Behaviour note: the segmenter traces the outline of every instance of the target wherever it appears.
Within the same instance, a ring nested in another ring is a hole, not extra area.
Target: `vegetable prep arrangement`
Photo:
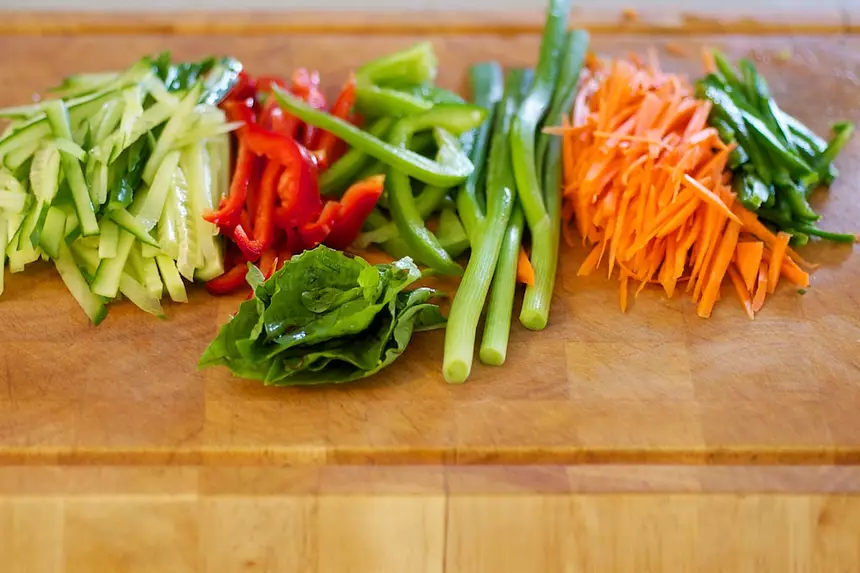
[[[813,193],[839,176],[834,162],[853,134],[853,125],[839,121],[828,142],[781,108],[754,64],[745,58],[733,64],[719,51],[705,50],[703,77],[694,80],[663,70],[655,54],[605,61],[590,52],[587,32],[568,29],[572,0],[551,0],[535,68],[503,69],[499,62],[477,62],[468,69],[468,100],[436,84],[438,63],[431,43],[421,43],[359,66],[329,95],[316,71],[298,68],[286,76],[253,76],[231,57],[175,64],[168,54],[144,58],[122,72],[73,75],[34,104],[0,110],[7,124],[0,140],[0,255],[13,275],[33,264],[53,264],[68,290],[95,325],[106,318],[109,302],[125,298],[146,312],[164,318],[163,293],[175,302],[187,302],[186,283],[201,282],[210,294],[247,296],[205,351],[199,367],[225,366],[236,376],[275,385],[337,384],[373,375],[402,355],[415,332],[445,328],[441,373],[450,384],[466,382],[475,360],[498,367],[505,362],[514,316],[526,330],[541,331],[549,325],[562,239],[583,255],[579,275],[601,272],[617,276],[622,311],[651,284],[669,296],[689,297],[703,319],[714,313],[724,285],[735,292],[743,310],[752,320],[781,284],[806,289],[815,266],[797,252],[812,241],[854,243],[858,236],[830,231],[809,203]],[[436,276],[455,277],[457,288],[445,293],[428,286]],[[375,250],[387,254],[388,262],[369,264]],[[447,319],[440,305],[448,298]]]

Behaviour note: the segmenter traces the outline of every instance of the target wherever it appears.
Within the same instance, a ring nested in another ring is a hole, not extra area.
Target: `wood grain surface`
[[[0,468],[0,563],[8,573],[168,572],[173,573],[301,572],[338,573],[422,572],[503,573],[581,571],[599,573],[647,573],[658,572],[853,573],[860,570],[857,532],[860,527],[860,476],[856,467],[676,467],[629,466],[621,479],[615,467],[394,467],[215,468],[175,467]]]
[[[520,464],[619,463],[722,464],[836,464],[860,462],[860,259],[846,246],[816,245],[804,253],[822,264],[805,296],[784,284],[755,321],[748,321],[728,289],[712,320],[699,320],[690,301],[667,299],[647,289],[625,315],[619,312],[615,282],[574,276],[584,250],[563,248],[550,326],[538,334],[514,325],[507,366],[500,368],[478,366],[465,386],[445,385],[440,373],[443,332],[417,335],[403,358],[376,378],[340,387],[270,388],[232,378],[224,368],[197,372],[196,361],[218,328],[237,307],[238,298],[213,299],[201,289],[192,289],[188,305],[168,304],[166,322],[153,319],[127,304],[115,304],[103,325],[92,328],[49,265],[7,277],[0,312],[0,464],[194,464],[221,465],[471,463]],[[320,69],[331,86],[340,83],[357,64],[417,41],[419,37],[314,36],[188,37],[138,36],[0,37],[0,53],[24,54],[0,66],[0,105],[20,103],[68,73],[124,67],[142,54],[168,49],[181,59],[226,52],[241,58],[253,73],[284,73],[300,65]],[[734,56],[755,56],[783,106],[823,134],[836,119],[860,120],[858,38],[774,38],[716,37],[673,40],[687,57],[663,54],[665,67],[696,73],[700,71],[698,53],[704,44],[718,45]],[[525,35],[512,37],[435,37],[443,85],[460,89],[468,63],[494,58],[514,66],[535,62],[538,38]],[[860,177],[860,138],[855,138],[838,162],[842,175],[830,193],[815,197],[827,227],[839,231],[857,230],[860,219],[856,183]],[[596,37],[595,48],[611,55],[663,46],[664,37]]]

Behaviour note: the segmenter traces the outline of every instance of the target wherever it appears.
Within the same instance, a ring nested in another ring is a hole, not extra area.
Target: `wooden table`
[[[467,385],[446,386],[440,373],[443,333],[418,334],[401,360],[371,381],[331,388],[268,388],[230,378],[225,370],[196,371],[196,360],[239,299],[215,299],[193,288],[187,305],[168,305],[168,321],[155,320],[126,304],[115,304],[103,325],[92,328],[49,265],[8,277],[0,306],[0,571],[140,571],[368,571],[520,572],[525,571],[794,571],[860,571],[860,259],[847,247],[816,245],[805,253],[822,264],[805,296],[783,286],[753,323],[747,319],[727,289],[711,321],[697,319],[693,303],[646,290],[625,315],[618,310],[616,282],[574,276],[584,250],[564,247],[549,328],[537,334],[515,325],[505,368],[476,367]],[[429,37],[438,50],[441,85],[461,89],[467,64],[491,58],[516,66],[534,65],[539,40],[533,28],[502,34],[486,29],[383,30],[366,21],[326,35],[313,28],[286,36],[271,27],[226,33],[219,27],[120,33],[55,21],[38,36],[39,25],[0,38],[0,52],[9,55],[0,69],[0,105],[20,103],[68,73],[125,67],[140,55],[170,49],[178,59],[224,53],[236,56],[254,73],[285,73],[299,66],[319,69],[332,86],[363,61]],[[860,38],[843,34],[766,37],[632,34],[601,34],[593,48],[614,55],[655,47],[667,68],[699,74],[701,46],[720,46],[733,57],[754,54],[784,107],[822,134],[835,119],[860,120]],[[842,232],[860,227],[860,139],[855,138],[838,163],[842,176],[830,193],[816,198],[827,227]]]

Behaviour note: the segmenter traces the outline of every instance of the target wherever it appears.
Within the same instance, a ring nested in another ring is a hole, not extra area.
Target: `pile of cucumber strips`
[[[69,291],[96,325],[106,317],[108,302],[123,296],[148,313],[164,316],[160,301],[165,290],[173,301],[187,301],[183,280],[209,279],[223,273],[223,254],[216,227],[202,218],[203,210],[216,208],[229,183],[229,131],[234,128],[216,106],[235,83],[242,66],[236,60],[211,58],[195,63],[172,63],[168,53],[154,58],[144,58],[123,72],[72,75],[39,103],[0,110],[0,117],[9,121],[0,143],[0,270],[7,259],[12,274],[40,259],[52,260]],[[4,288],[0,272],[0,294]]]

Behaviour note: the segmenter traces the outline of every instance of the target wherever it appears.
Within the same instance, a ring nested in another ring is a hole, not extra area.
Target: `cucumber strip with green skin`
[[[117,251],[119,236],[119,227],[115,222],[108,218],[103,218],[100,224],[100,238],[98,250],[99,258],[104,259],[112,258],[117,256]]]
[[[168,200],[173,203],[173,208],[170,210],[174,217],[174,225],[177,231],[178,248],[177,268],[181,275],[189,281],[193,281],[195,269],[198,265],[198,249],[196,237],[196,218],[201,218],[190,209],[189,193],[186,178],[181,168],[177,168],[174,174],[173,183]]]
[[[223,197],[227,195],[230,184],[230,140],[228,134],[224,134],[207,141],[206,147],[208,162],[209,184],[208,186],[211,192],[211,203],[207,204],[207,208],[214,209],[220,202]]]
[[[119,291],[130,301],[142,310],[159,318],[166,318],[163,309],[158,299],[145,287],[127,273],[122,273],[119,283]]]
[[[56,268],[67,288],[78,303],[93,323],[97,325],[104,319],[107,313],[107,308],[102,298],[91,292],[90,287],[77,265],[69,249],[64,242],[60,242],[59,255],[55,261]]]
[[[69,243],[78,235],[80,234],[80,227],[76,212],[72,212],[70,213],[66,213],[65,238],[66,242]]]
[[[6,190],[0,189],[0,209],[8,212],[15,213],[21,212],[25,210],[29,203],[29,195],[22,193],[18,193]]]
[[[163,285],[156,261],[154,257],[143,257],[143,271],[144,285],[149,293],[158,300],[162,299],[164,286]]]
[[[172,197],[173,193],[172,184],[168,192],[166,202],[163,209],[156,229],[157,239],[161,247],[162,251],[175,261],[179,258],[179,236],[177,226],[178,217],[176,213],[177,204]]]
[[[27,265],[39,259],[40,255],[40,251],[32,247],[8,252],[8,265],[11,273],[15,273],[22,272]]]
[[[156,248],[160,248],[158,241],[156,241],[140,221],[140,219],[135,217],[124,208],[119,206],[114,206],[108,210],[108,216],[120,227],[130,233],[137,239],[143,243]]]
[[[55,259],[59,257],[59,253],[60,243],[64,242],[66,215],[58,208],[52,206],[48,208],[46,219],[42,229],[39,244],[40,249],[48,255],[51,259]]]
[[[92,293],[106,297],[109,299],[116,298],[119,288],[120,279],[128,258],[135,239],[133,235],[123,230],[120,233],[117,250],[117,256],[110,259],[105,259],[101,261],[97,270],[91,287]]]
[[[110,164],[117,160],[121,153],[133,144],[141,137],[162,123],[168,120],[174,109],[159,102],[146,109],[142,114],[126,132],[122,126],[90,151],[90,155],[99,160]]]
[[[71,251],[75,261],[77,262],[78,266],[87,278],[88,282],[92,281],[101,262],[99,257],[97,248],[85,245],[81,240],[77,240],[68,245]]]
[[[10,151],[3,159],[3,165],[12,171],[16,171],[30,159],[37,151],[42,141],[34,141],[32,142],[28,142],[15,149]]]
[[[91,183],[90,191],[93,203],[99,206],[103,205],[107,201],[108,193],[108,178],[109,172],[107,164],[97,161],[91,159],[87,166],[94,165],[92,175],[90,179]]]
[[[188,302],[186,291],[181,277],[176,267],[174,260],[165,255],[157,255],[155,259],[167,291],[171,299],[175,302]]]
[[[143,258],[152,258],[160,254],[164,254],[161,249],[147,244],[141,244],[141,251]]]
[[[19,244],[19,248],[36,248],[40,243],[41,235],[47,216],[50,206],[39,201],[34,207],[31,213],[32,222],[24,231],[27,233],[22,232]]]
[[[164,156],[147,193],[137,195],[141,199],[139,205],[137,198],[131,210],[143,228],[149,231],[156,226],[164,210],[174,174],[178,166],[180,155],[179,151],[173,151]]]
[[[216,255],[211,258],[204,258],[203,265],[195,270],[194,279],[200,281],[208,281],[222,275],[225,271],[223,261],[223,248],[221,240],[217,237],[208,237],[201,240],[212,242],[216,250]]]
[[[237,122],[227,123],[220,120],[218,121],[209,121],[192,126],[184,132],[182,136],[176,139],[171,148],[175,150],[180,150],[197,142],[222,134],[227,134],[243,126],[243,122]]]
[[[171,152],[175,140],[184,129],[187,122],[202,94],[202,83],[197,83],[183,98],[164,127],[151,154],[143,171],[143,180],[149,184],[152,183],[161,164]]]
[[[83,173],[80,162],[66,153],[61,153],[61,161],[72,195],[83,235],[88,236],[98,234],[98,224],[93,206],[90,200],[89,191]],[[69,123],[69,116],[63,102],[58,100],[47,106],[46,111],[55,138],[71,139],[71,129]]]
[[[6,249],[8,245],[8,222],[0,215],[0,295],[2,295],[4,288],[5,263],[6,255]]]
[[[29,177],[31,192],[41,201],[50,204],[58,192],[61,161],[61,155],[56,145],[51,142],[44,142],[35,154],[30,168]]]
[[[179,98],[169,92],[161,80],[157,76],[153,75],[147,78],[142,84],[144,89],[158,102],[173,106],[176,106],[179,102]]]
[[[128,259],[126,263],[124,273],[128,274],[138,282],[143,283],[145,275],[144,260],[141,251],[141,246],[139,242],[134,242],[130,251]]]
[[[53,142],[59,151],[69,155],[80,162],[85,162],[87,159],[87,154],[85,150],[71,139],[56,138]]]
[[[216,256],[215,241],[211,239],[217,232],[217,227],[204,219],[201,215],[206,209],[210,209],[207,196],[209,195],[204,182],[204,174],[206,170],[204,164],[204,147],[199,141],[183,149],[180,159],[180,167],[186,178],[188,193],[189,211],[191,215],[189,224],[193,226],[192,230],[196,239],[196,251],[197,267],[201,266],[203,262]]]
[[[44,207],[44,203],[38,201],[30,206],[23,220],[19,231],[13,244],[17,250],[24,250],[35,246],[31,241],[31,236],[36,227]]]
[[[93,136],[95,142],[100,142],[107,138],[118,126],[122,117],[124,106],[122,100],[117,99],[105,103],[102,109],[103,114],[99,122],[95,125],[95,129]]]

